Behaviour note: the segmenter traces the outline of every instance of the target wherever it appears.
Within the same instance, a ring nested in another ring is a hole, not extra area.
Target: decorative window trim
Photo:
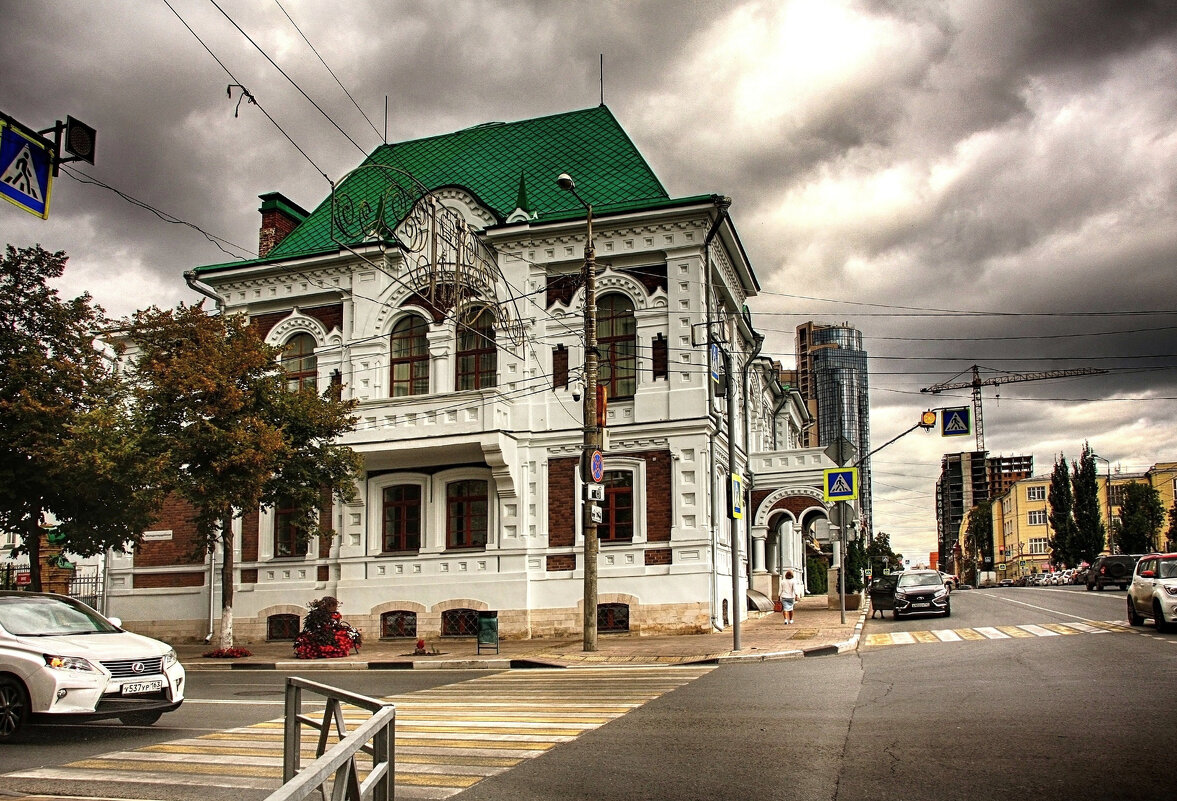
[[[419,473],[400,472],[381,475],[368,480],[367,485],[368,533],[367,531],[368,553],[390,558],[403,557],[414,557],[429,550],[437,550],[431,547],[431,497],[430,477]],[[383,552],[383,492],[385,488],[397,485],[413,485],[421,488],[421,516],[420,547],[417,552]]]
[[[633,488],[632,492],[633,502],[634,526],[632,545],[647,543],[647,487],[646,462],[642,459],[611,454],[606,459],[606,471],[627,470],[633,473]],[[583,546],[584,541],[583,514],[576,514],[576,544]],[[583,499],[585,483],[581,477],[579,467],[574,467],[577,497]],[[620,543],[612,547],[626,547]]]
[[[306,541],[306,553],[287,555],[276,555],[274,551],[275,539],[275,529],[277,522],[277,508],[273,506],[263,507],[259,510],[258,525],[258,561],[265,561],[277,560],[283,562],[296,562],[313,561],[317,559],[318,549],[318,536],[312,536]],[[237,539],[240,543],[239,531]]]

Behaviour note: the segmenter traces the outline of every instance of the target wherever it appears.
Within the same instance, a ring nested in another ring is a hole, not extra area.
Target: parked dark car
[[[1132,579],[1133,570],[1142,555],[1138,554],[1134,555],[1121,554],[1097,557],[1087,572],[1086,587],[1088,591],[1094,590],[1101,591],[1108,585],[1118,586],[1122,590],[1126,590]]]
[[[950,602],[950,592],[943,582],[938,572],[933,570],[908,570],[900,573],[896,584],[893,616],[897,619],[902,616],[910,614],[928,613],[941,614],[947,617],[951,615]]]

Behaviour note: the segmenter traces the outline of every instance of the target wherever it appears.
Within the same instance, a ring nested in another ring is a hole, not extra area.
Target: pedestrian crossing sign
[[[824,471],[823,487],[824,491],[824,501],[845,501],[858,499],[858,468],[832,468]]]
[[[947,408],[941,410],[941,436],[967,436],[972,435],[971,408],[967,406],[963,407]]]
[[[53,147],[51,143],[32,132],[26,131],[9,118],[0,116],[0,195],[13,204],[43,219],[48,219],[52,179]]]

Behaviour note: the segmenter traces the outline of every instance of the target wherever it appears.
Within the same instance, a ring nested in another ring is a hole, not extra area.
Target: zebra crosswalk
[[[601,726],[709,672],[713,667],[679,667],[669,666],[510,671],[385,699],[396,704],[395,796],[406,799],[443,799]],[[58,795],[89,795],[88,788],[101,781],[106,798],[222,798],[227,787],[238,801],[263,798],[282,784],[283,726],[280,720],[83,759],[57,767],[33,768],[2,774],[0,781],[7,789],[40,792],[50,782]],[[313,760],[317,733],[303,732],[303,767]],[[352,708],[345,714],[349,731],[366,718],[367,713]],[[183,794],[170,791],[183,786]]]
[[[868,634],[865,638],[865,647],[930,643],[1056,637],[1061,636],[1130,631],[1125,621],[1099,621],[1087,620],[1062,623],[1029,624],[1009,626],[988,626],[968,628],[889,632]]]

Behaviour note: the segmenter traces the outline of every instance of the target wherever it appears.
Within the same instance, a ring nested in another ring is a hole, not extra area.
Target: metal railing
[[[267,797],[266,801],[302,801],[318,790],[326,801],[327,785],[331,784],[331,801],[390,801],[394,798],[395,770],[394,752],[395,734],[395,705],[292,676],[286,679],[283,762],[283,786]],[[302,726],[308,726],[318,731],[315,761],[301,769]],[[342,704],[348,704],[373,713],[371,717],[350,733],[346,729]],[[321,720],[301,713],[304,689],[323,697],[325,704]],[[356,756],[362,752],[372,756],[371,769],[361,781]],[[332,725],[340,740],[328,749]]]

